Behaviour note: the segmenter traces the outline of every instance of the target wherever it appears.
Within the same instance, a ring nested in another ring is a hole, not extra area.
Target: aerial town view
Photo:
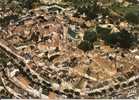
[[[139,0],[0,0],[0,99],[135,99],[139,98]]]

